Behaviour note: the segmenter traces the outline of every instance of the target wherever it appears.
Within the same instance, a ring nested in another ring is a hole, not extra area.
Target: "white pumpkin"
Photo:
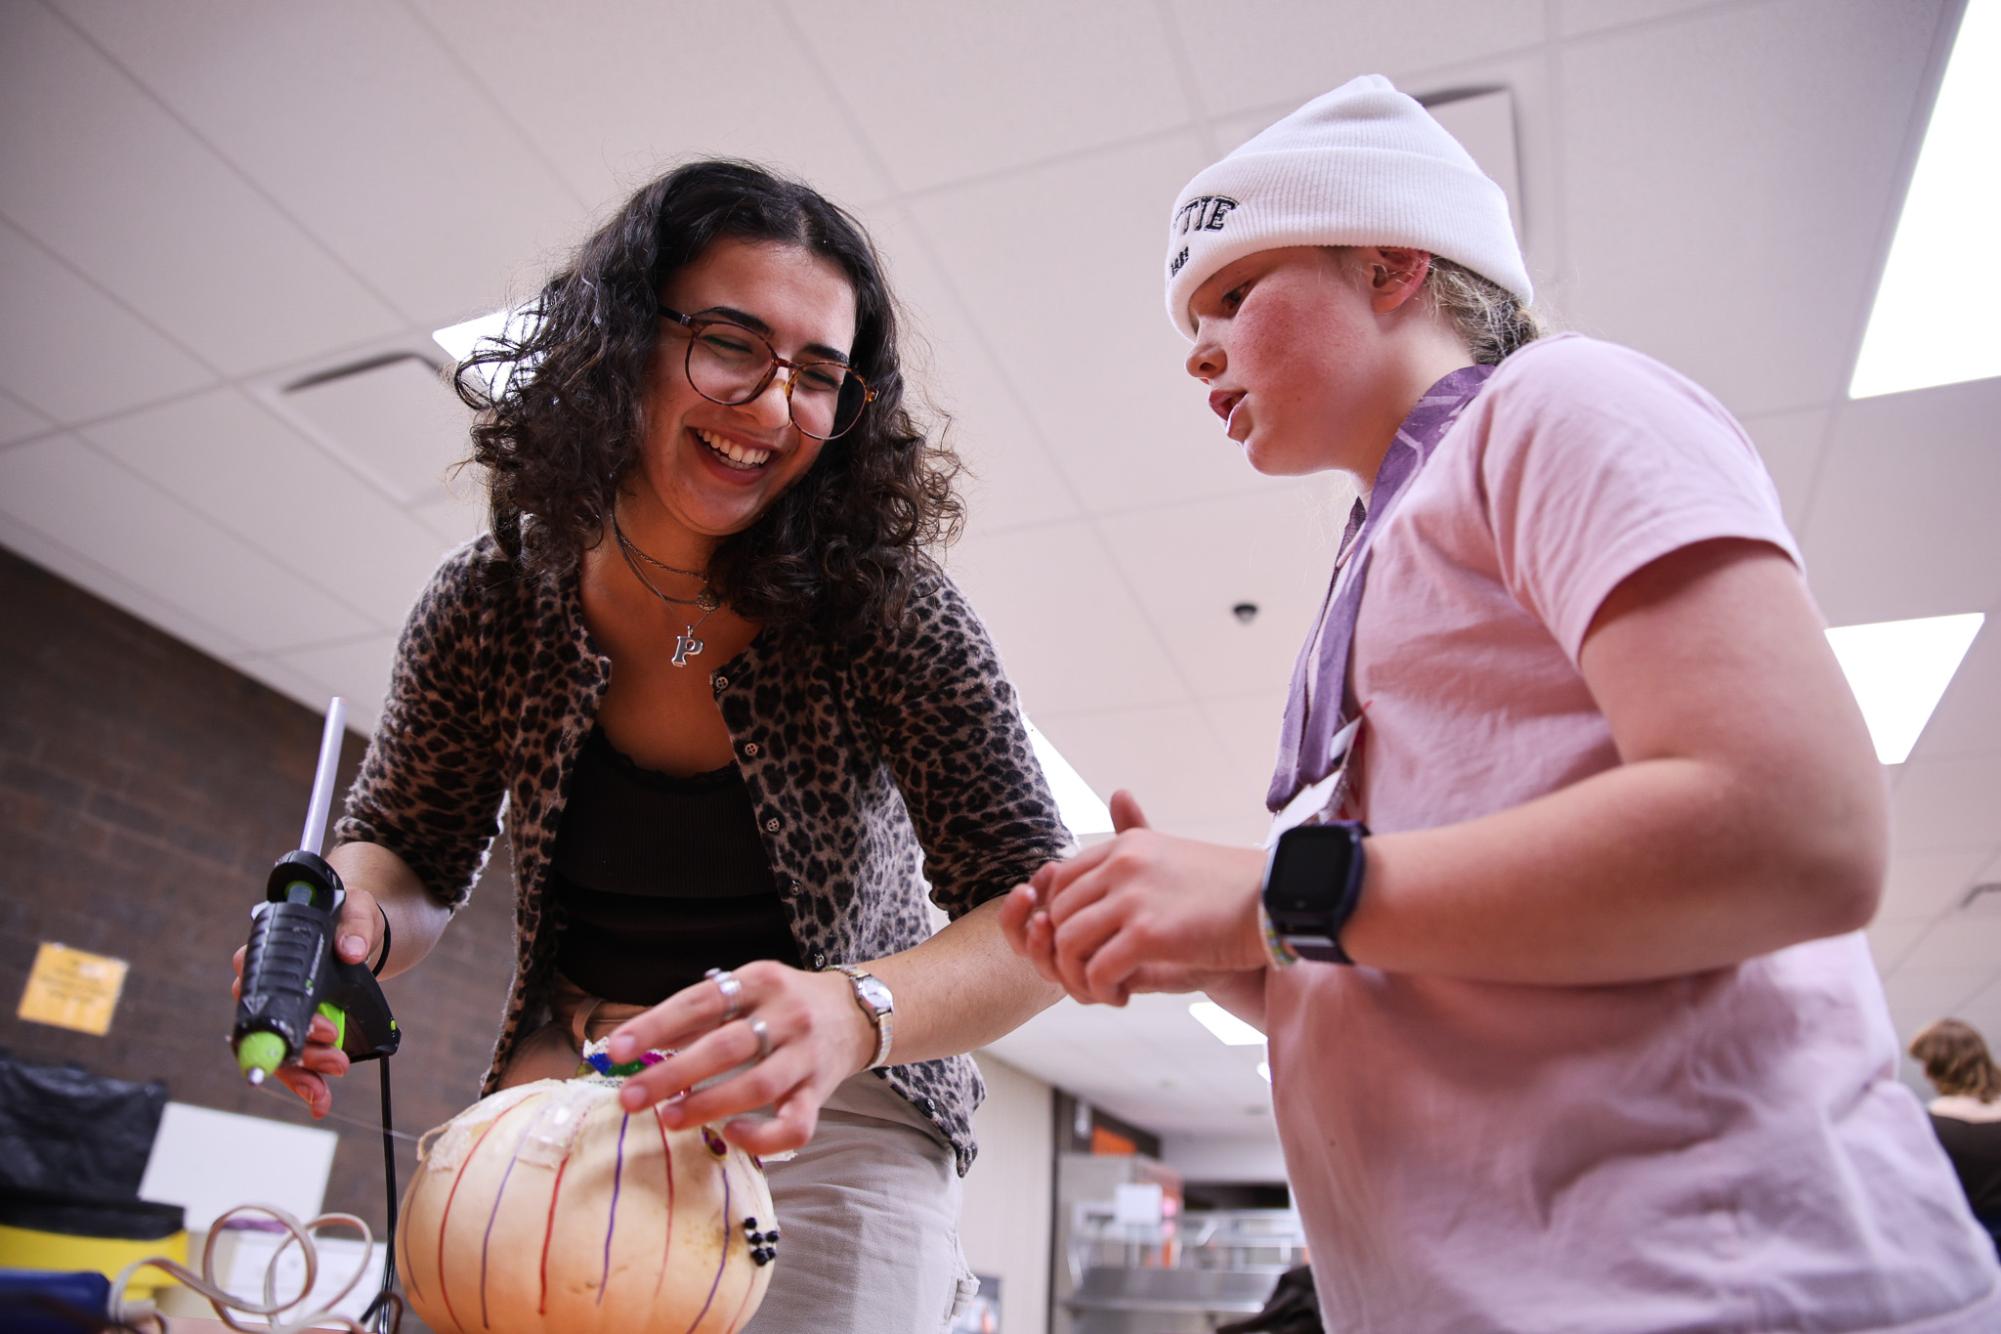
[[[751,1319],[768,1285],[779,1234],[768,1187],[759,1162],[706,1127],[669,1130],[653,1109],[627,1114],[617,1102],[617,1080],[544,1080],[502,1091],[469,1107],[420,1143],[418,1172],[404,1196],[398,1229],[398,1265],[407,1302],[439,1334],[733,1334]]]

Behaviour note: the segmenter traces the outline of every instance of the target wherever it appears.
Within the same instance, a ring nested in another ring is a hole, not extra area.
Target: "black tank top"
[[[766,857],[749,793],[735,765],[692,777],[675,777],[644,768],[615,749],[598,729],[593,729],[579,757],[555,842],[550,879],[563,924],[557,955],[557,970],[588,993],[624,1003],[652,1004],[701,979],[705,970],[771,958],[796,966],[800,962],[787,911]]]

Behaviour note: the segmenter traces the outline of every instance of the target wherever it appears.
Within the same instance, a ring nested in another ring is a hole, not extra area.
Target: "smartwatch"
[[[1301,959],[1352,965],[1353,961],[1339,944],[1339,934],[1353,914],[1361,896],[1365,867],[1364,840],[1370,831],[1359,821],[1342,821],[1324,824],[1297,826],[1282,833],[1269,854],[1261,896],[1265,912],[1278,939]]]
[[[880,978],[853,965],[834,965],[833,970],[847,975],[858,1006],[868,1018],[877,1035],[876,1049],[867,1068],[880,1068],[886,1063],[893,1040],[894,1024],[894,1005],[891,990]]]

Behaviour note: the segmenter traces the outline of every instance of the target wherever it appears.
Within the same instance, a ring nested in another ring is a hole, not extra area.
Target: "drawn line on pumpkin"
[[[505,1109],[482,1129],[459,1166],[440,1218],[436,1255],[441,1299],[445,1306],[448,1318],[457,1326],[458,1321],[450,1300],[446,1278],[444,1237],[457,1190],[484,1140],[504,1119],[523,1103],[517,1102]]]
[[[539,1269],[540,1291],[538,1301],[538,1314],[546,1315],[548,1255],[553,1234],[553,1224],[563,1178],[570,1153],[566,1150],[564,1157],[559,1163],[552,1191],[545,1228],[545,1236],[541,1253]]]
[[[675,1212],[675,1191],[672,1152],[660,1107],[657,1103],[653,1109],[657,1128],[660,1134],[665,1165],[667,1194],[666,1223],[666,1232],[654,1297],[658,1301],[669,1268]]]
[[[610,1203],[604,1247],[603,1268],[595,1304],[601,1306],[608,1285],[609,1267],[619,1199],[622,1184],[623,1152],[626,1133],[630,1123],[630,1114],[622,1112],[619,1135],[616,1149],[613,1194]]]
[[[488,1301],[488,1264],[490,1240],[504,1194],[514,1166],[519,1159],[521,1146],[527,1137],[526,1134],[517,1140],[498,1187],[482,1239],[480,1278],[480,1292],[482,1328],[491,1328]]]
[[[712,1305],[726,1267],[732,1234],[729,1222],[731,1191],[731,1185],[726,1159],[718,1163],[723,1185],[723,1200],[721,1214],[722,1245],[715,1277],[703,1306],[686,1334],[693,1334],[703,1321]]]

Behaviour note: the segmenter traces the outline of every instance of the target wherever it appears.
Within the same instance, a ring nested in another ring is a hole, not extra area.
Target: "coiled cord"
[[[164,1324],[148,1304],[128,1302],[124,1294],[134,1275],[148,1266],[165,1272],[209,1301],[219,1320],[231,1329],[266,1334],[299,1334],[331,1324],[354,1334],[372,1334],[362,1323],[332,1311],[369,1273],[374,1243],[370,1227],[356,1215],[326,1212],[303,1224],[288,1212],[270,1205],[245,1203],[219,1216],[210,1228],[203,1249],[199,1274],[165,1257],[150,1257],[132,1262],[112,1281],[111,1316],[123,1328],[164,1330]],[[265,1265],[262,1302],[246,1300],[223,1289],[214,1271],[214,1251],[223,1227],[231,1218],[248,1213],[261,1214],[277,1222],[289,1235]],[[317,1284],[319,1260],[312,1236],[330,1225],[348,1228],[359,1234],[364,1246],[361,1263],[321,1309],[297,1313]],[[281,1302],[277,1296],[279,1261],[295,1243],[300,1249],[305,1265],[304,1286],[298,1296]],[[401,1296],[385,1287],[362,1318],[386,1316],[389,1334],[399,1330],[404,1307]],[[235,1315],[258,1316],[270,1323],[240,1324]]]

